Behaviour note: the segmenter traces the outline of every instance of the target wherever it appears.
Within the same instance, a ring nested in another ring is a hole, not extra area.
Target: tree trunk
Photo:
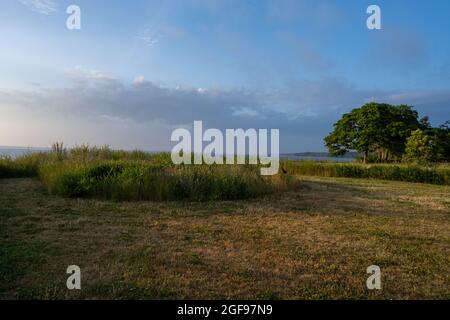
[[[363,156],[363,163],[366,164],[367,163],[368,155],[368,151],[364,151]]]

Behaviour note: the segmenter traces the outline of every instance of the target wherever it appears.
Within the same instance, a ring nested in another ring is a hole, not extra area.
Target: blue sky
[[[0,57],[0,145],[45,146],[56,140],[65,140],[69,145],[86,142],[130,149],[170,150],[170,134],[173,128],[192,125],[194,120],[203,120],[206,126],[222,128],[280,128],[281,152],[324,151],[322,140],[342,114],[369,101],[374,101],[413,105],[423,115],[429,115],[435,126],[450,119],[450,2],[442,0],[426,1],[378,1],[234,0],[179,0],[161,1],[78,0],[64,1],[42,0],[9,0],[0,2],[1,51]],[[76,3],[81,9],[82,30],[71,31],[66,28],[66,7]],[[382,30],[368,30],[366,26],[366,9],[371,4],[379,5],[382,13]]]

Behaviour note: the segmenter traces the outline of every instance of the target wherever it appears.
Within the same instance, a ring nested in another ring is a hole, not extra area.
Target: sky
[[[131,1],[117,0],[2,0],[0,4],[0,146],[45,147],[56,141],[64,141],[66,145],[88,143],[92,145],[109,145],[114,148],[168,151],[174,145],[170,140],[171,132],[177,128],[192,128],[194,120],[202,120],[204,128],[280,129],[280,152],[324,151],[323,139],[343,113],[371,101],[413,105],[421,116],[429,116],[432,124],[438,126],[450,118],[450,1],[442,0],[421,1],[409,0],[368,1],[356,0],[135,0]],[[381,8],[381,30],[369,30],[366,25],[367,7],[373,3]],[[81,8],[81,30],[70,30],[66,27],[67,7],[74,4]]]

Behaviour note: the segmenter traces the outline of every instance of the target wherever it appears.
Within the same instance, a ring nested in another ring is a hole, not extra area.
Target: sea
[[[9,157],[14,158],[31,153],[46,152],[47,152],[51,150],[48,148],[37,148],[17,147],[1,147],[0,145],[0,157]]]

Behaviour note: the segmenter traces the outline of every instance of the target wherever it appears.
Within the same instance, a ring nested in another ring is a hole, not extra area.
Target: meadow
[[[174,168],[167,154],[113,151],[108,148],[78,148],[0,160],[0,298],[29,299],[347,299],[450,299],[450,186],[444,185],[383,180],[360,176],[353,178],[332,176],[333,171],[320,171],[316,168],[333,167],[339,164],[325,163],[283,162],[282,167],[287,173],[267,179],[261,177],[256,167],[240,166],[209,167],[197,166]],[[69,291],[66,287],[66,267],[73,264],[79,265],[82,271],[82,291]],[[382,272],[382,290],[368,290],[366,286],[366,268],[371,265],[379,265]],[[448,170],[444,164],[433,168],[416,167],[422,170]],[[353,168],[368,168],[357,163],[350,163]],[[299,171],[305,163],[310,171]]]

